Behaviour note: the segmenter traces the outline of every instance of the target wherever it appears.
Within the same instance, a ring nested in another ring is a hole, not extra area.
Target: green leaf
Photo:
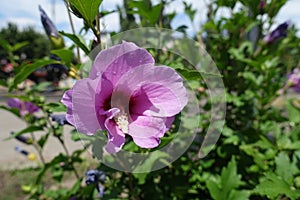
[[[300,122],[300,110],[296,107],[293,105],[293,103],[292,99],[288,99],[290,100],[286,101],[286,105],[288,112],[288,117],[291,122],[295,122],[296,123]]]
[[[43,127],[40,127],[32,125],[18,132],[16,132],[12,135],[6,139],[4,140],[8,140],[24,134],[27,133],[32,133],[38,131],[42,131],[43,129]]]
[[[246,34],[247,33],[253,29],[255,27],[259,25],[259,22],[257,21],[253,21],[255,22],[251,22],[247,27],[245,30]]]
[[[175,138],[179,135],[176,134],[175,133],[171,134],[171,135],[167,137],[165,136],[161,138],[161,142],[158,147],[152,149],[151,151],[155,151],[164,147],[170,143]]]
[[[11,47],[12,52],[16,51],[25,46],[29,44],[29,42],[25,41],[23,42],[21,42],[16,44]]]
[[[276,173],[283,178],[284,181],[290,184],[294,183],[293,182],[293,173],[292,168],[293,170],[292,164],[287,154],[283,152],[280,152],[278,156],[275,158],[276,168]]]
[[[138,0],[140,1],[129,1],[128,4],[131,9],[138,9],[136,10],[132,10],[131,14],[138,14],[142,17],[149,21],[151,25],[155,25],[158,20],[163,5],[160,3],[154,6],[150,7],[142,0]]]
[[[82,42],[78,36],[74,34],[66,33],[62,31],[60,33],[65,36],[67,37],[75,43],[79,48],[83,50],[86,55],[88,55],[90,52],[86,45]]]
[[[113,10],[109,11],[107,10],[104,10],[100,11],[101,18],[102,17],[103,17],[110,14],[114,13],[118,10]]]
[[[278,67],[279,62],[280,64],[280,59],[279,57],[275,57],[273,58],[269,60],[269,59],[264,62],[264,67],[265,65],[266,69],[270,70],[272,68]]]
[[[48,163],[47,162],[44,166],[39,172],[37,176],[36,183],[40,183],[40,182],[42,179],[46,171],[53,166],[62,163],[60,162],[64,162],[68,160],[68,157],[67,157],[61,153],[54,158]]]
[[[252,55],[253,53],[253,44],[251,42],[247,41],[242,43],[239,48],[237,48],[231,47],[228,52],[229,52],[232,57],[240,61],[250,65],[251,66],[257,67],[261,66],[261,62],[260,64],[258,61],[250,59],[245,57],[245,55],[246,51],[249,55]]]
[[[9,87],[9,91],[12,91],[12,89],[17,87],[17,85],[23,81],[33,72],[39,68],[45,66],[49,64],[60,63],[54,60],[44,59],[40,59],[42,60],[38,60],[31,64],[21,66],[13,81],[13,84]]]
[[[243,75],[244,78],[252,82],[257,86],[260,87],[263,81],[263,77],[264,76],[260,75],[259,76],[251,72],[244,72]]]
[[[209,191],[209,192],[213,198],[213,199],[218,200],[224,199],[223,198],[222,192],[220,187],[217,183],[217,180],[213,179],[208,179],[210,180],[207,180],[206,184]]]
[[[249,144],[247,145],[245,144],[240,146],[240,149],[246,153],[248,155],[252,157],[253,157],[254,161],[256,164],[256,165],[265,170],[268,168],[268,165],[265,164],[266,159],[266,155],[261,153],[255,144]]]
[[[226,93],[226,100],[228,103],[232,103],[236,106],[239,107],[244,105],[244,103],[239,96],[229,93]]]
[[[194,17],[195,15],[197,10],[192,8],[192,4],[188,4],[187,2],[183,1],[185,12],[188,16],[192,23],[194,19]]]
[[[31,91],[38,92],[43,92],[53,84],[50,82],[41,82],[43,83],[39,83],[35,85],[34,84],[31,88]]]
[[[300,197],[300,191],[292,187],[287,183],[280,177],[275,174],[270,172],[271,173],[266,174],[263,180],[260,181],[259,185],[257,185],[253,192],[256,193],[263,195],[265,195],[269,198],[272,199],[274,199],[280,195],[284,195],[292,199],[293,200],[295,200]]]
[[[0,105],[0,108],[9,112],[13,114],[18,117],[20,117],[20,113],[19,109],[6,107],[7,106]]]
[[[155,151],[150,153],[148,158],[142,163],[141,163],[134,169],[133,173],[146,172],[151,172],[151,170],[155,163],[163,160],[164,159],[169,157],[169,155],[167,153],[159,151]]]
[[[62,103],[58,103],[50,102],[52,103],[47,103],[45,106],[45,107],[48,111],[52,113],[55,112],[66,112],[66,105],[65,107]]]
[[[94,20],[99,11],[99,7],[103,0],[90,0],[86,1],[78,0],[69,0],[70,4],[75,7],[85,20],[91,27]]]
[[[52,50],[51,53],[57,55],[66,66],[70,67],[71,62],[72,58],[73,55],[72,50],[68,49],[55,49],[57,50]]]
[[[81,178],[78,180],[77,181],[73,186],[69,192],[70,195],[75,195],[77,192],[78,194],[78,192],[81,188],[81,186],[82,178]]]
[[[52,178],[58,182],[62,182],[61,181],[63,177],[64,173],[63,173],[64,171],[60,164],[61,163],[57,164],[56,164],[51,167]]]
[[[236,188],[240,185],[242,184],[241,179],[241,175],[238,175],[237,172],[237,165],[235,160],[234,157],[233,157],[226,168],[223,168],[221,174],[222,190],[225,196],[226,193],[228,197],[229,196],[230,191]]]
[[[76,142],[77,141],[94,141],[95,139],[95,137],[80,133],[75,129],[70,132],[71,134],[71,139]]]
[[[47,141],[49,137],[50,133],[48,131],[48,133],[40,137],[40,138],[37,143],[38,143],[41,148],[43,149],[43,148]]]
[[[299,150],[300,148],[300,141],[296,141],[292,143],[285,147],[286,150]]]
[[[3,80],[0,80],[0,86],[7,87],[8,87],[8,85],[7,81]]]
[[[237,191],[238,187],[244,183],[241,180],[241,175],[237,174],[237,166],[234,156],[225,168],[224,166],[223,168],[220,177],[208,179],[206,183],[209,191],[212,197],[216,200],[228,200],[243,199],[247,199],[250,194],[246,191]],[[239,195],[245,197],[247,198],[239,198]]]
[[[177,27],[175,31],[182,32],[182,33],[186,33],[186,32],[188,28],[188,26],[184,25],[180,25],[182,26]]]
[[[233,190],[230,194],[229,198],[227,199],[232,200],[245,200],[249,199],[250,193],[250,192],[245,190],[241,190],[237,191],[238,190]]]
[[[163,5],[160,3],[152,7],[151,11],[149,13],[151,23],[155,24],[157,22],[160,15],[161,10]]]
[[[11,52],[12,47],[11,46],[7,41],[1,38],[0,39],[0,46],[4,49],[6,50],[4,51]]]
[[[177,69],[175,70],[181,74],[179,75],[182,75],[185,79],[190,80],[202,80],[201,74],[198,71],[194,70],[181,69]]]

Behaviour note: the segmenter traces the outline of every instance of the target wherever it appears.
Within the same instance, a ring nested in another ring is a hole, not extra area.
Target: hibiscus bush
[[[222,200],[245,199],[300,199],[300,103],[298,95],[300,86],[299,64],[300,40],[292,21],[278,21],[277,15],[287,0],[236,0],[228,1],[220,0],[210,1],[207,5],[207,18],[205,24],[196,24],[201,10],[183,1],[184,13],[194,27],[183,26],[173,27],[172,21],[178,13],[168,13],[166,8],[175,2],[171,1],[153,2],[149,0],[123,1],[123,7],[117,7],[115,11],[99,10],[102,0],[81,1],[72,0],[64,2],[70,12],[83,21],[80,33],[67,33],[63,30],[58,31],[41,6],[40,9],[42,22],[52,45],[51,57],[27,62],[15,62],[14,52],[17,47],[0,41],[6,48],[11,63],[15,65],[11,77],[0,82],[9,92],[19,91],[19,86],[37,70],[46,66],[48,73],[60,71],[58,79],[50,79],[56,83],[67,76],[75,81],[70,88],[56,88],[57,84],[44,82],[24,89],[21,93],[10,93],[7,106],[0,107],[26,121],[27,127],[10,135],[8,139],[16,139],[35,148],[38,155],[39,165],[31,170],[37,170],[37,175],[31,184],[22,186],[23,191],[32,199],[208,199]],[[101,18],[118,11],[120,18],[120,33],[103,33]],[[56,138],[65,150],[51,160],[46,161],[44,147],[50,137]],[[54,88],[61,92],[61,101],[51,102],[41,95],[49,88]],[[72,139],[81,144],[82,148],[73,152],[69,151],[64,138],[72,134]],[[33,154],[17,147],[17,150],[31,159],[35,159]],[[68,179],[74,179],[74,186],[64,187],[62,183]],[[84,41],[84,33],[93,33],[91,41]],[[73,127],[74,131],[63,133],[63,126]],[[65,38],[75,44],[68,48],[64,43]],[[94,160],[88,159],[85,152],[90,152]],[[49,182],[57,185],[49,188]]]

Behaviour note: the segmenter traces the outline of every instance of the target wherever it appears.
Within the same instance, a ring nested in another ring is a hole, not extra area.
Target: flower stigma
[[[121,129],[123,133],[127,133],[128,135],[128,125],[129,127],[128,117],[126,113],[124,112],[123,112],[119,114],[115,117],[114,118],[115,121],[118,127]]]
[[[128,119],[129,113],[129,107],[130,95],[126,94],[126,92],[117,91],[112,95],[111,102],[111,106],[120,110],[120,112],[114,116],[114,119],[117,125],[122,132],[128,134],[129,118]]]

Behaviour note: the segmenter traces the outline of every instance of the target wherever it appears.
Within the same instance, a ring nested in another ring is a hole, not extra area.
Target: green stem
[[[155,59],[159,64],[160,60],[161,48],[160,49],[161,43],[161,31],[163,27],[163,14],[164,6],[165,2],[162,0],[161,3],[162,3],[162,7],[161,9],[158,23],[159,27],[158,37],[157,46],[157,53],[155,57]]]
[[[42,154],[42,150],[41,145],[40,147],[38,143],[37,143],[35,135],[31,132],[30,131],[30,135],[32,140],[32,144],[35,149],[37,152],[41,162],[42,162],[43,165],[45,165],[45,163],[46,163],[44,158]],[[30,124],[30,119],[29,121],[25,120],[28,127]]]
[[[71,156],[65,144],[63,139],[60,137],[58,137],[58,139],[62,146],[69,160],[71,157]],[[74,166],[74,165],[71,161],[71,165],[73,169],[75,175],[78,180],[80,177],[75,167]]]
[[[100,47],[100,51],[102,49],[101,36],[100,22],[100,18],[101,16],[99,12],[98,11],[96,18],[96,36],[98,44],[98,46]]]
[[[128,173],[129,181],[129,192],[131,195],[130,194],[131,198],[129,199],[136,200],[138,199],[135,195],[133,184],[133,177],[132,173]]]
[[[46,163],[44,158],[42,154],[42,149],[38,144],[36,141],[36,139],[33,133],[31,132],[30,134],[31,136],[33,148],[34,147],[38,153],[40,159],[43,165],[45,165],[45,163]]]
[[[71,157],[71,156],[65,144],[63,138],[62,140],[61,136],[56,136],[56,137],[59,141],[63,148],[69,160]],[[49,126],[50,132],[52,129],[53,134],[56,135],[55,132],[56,132],[55,129],[50,120],[50,117],[48,113],[46,112],[44,112],[44,113],[46,117],[47,123],[48,123],[50,127]],[[77,179],[81,178],[80,177],[73,163],[71,161],[70,163],[73,169],[73,171]]]
[[[72,32],[75,36],[76,34],[72,18],[70,10],[70,5],[69,0],[66,0],[65,3],[67,10],[69,21],[72,31]],[[78,62],[81,63],[80,52],[79,47],[80,46],[76,45],[76,50]]]

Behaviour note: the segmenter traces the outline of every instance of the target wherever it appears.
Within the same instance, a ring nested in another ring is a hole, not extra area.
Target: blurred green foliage
[[[28,42],[28,44],[14,52],[15,55],[20,57],[22,53],[23,54],[26,55],[26,59],[31,60],[38,58],[41,58],[45,56],[48,56],[50,51],[50,43],[45,35],[36,31],[33,27],[27,27],[21,30],[16,25],[12,23],[8,23],[7,27],[2,28],[0,31],[0,39],[5,41],[11,45],[14,45],[18,43],[24,42]],[[0,59],[6,59],[8,56],[7,52],[8,53],[5,49],[1,47],[0,50]]]

